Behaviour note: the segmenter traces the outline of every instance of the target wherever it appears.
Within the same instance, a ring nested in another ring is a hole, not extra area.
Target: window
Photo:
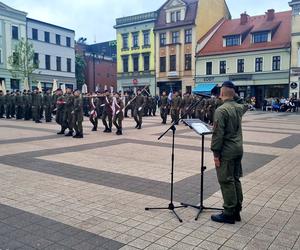
[[[186,54],[185,57],[185,69],[186,71],[190,71],[192,67],[192,59],[191,54]]]
[[[212,75],[212,62],[206,62],[206,75]]]
[[[135,55],[134,57],[133,55],[133,70],[134,72],[138,72],[139,70],[139,56]]]
[[[162,47],[166,45],[166,33],[160,33],[160,47]]]
[[[134,48],[140,47],[139,46],[139,38],[138,40],[139,36],[139,33],[137,32],[133,33],[132,32],[132,37],[133,41],[132,42]]]
[[[240,45],[240,35],[236,35],[232,36],[229,36],[225,38],[226,40],[226,45],[227,47],[232,46],[236,46]]]
[[[70,58],[67,58],[67,72],[71,72],[72,71],[71,62],[72,62]]]
[[[255,61],[255,72],[262,72],[263,70],[263,59],[261,56],[260,58],[256,58]]]
[[[179,32],[177,31],[173,32],[172,33],[172,43],[175,44],[179,43]]]
[[[226,61],[220,61],[220,72],[219,70],[220,74],[226,74]]]
[[[181,19],[181,11],[177,11],[176,14],[176,21],[180,21]]]
[[[171,21],[172,23],[176,22],[176,12],[171,12]]]
[[[13,52],[13,64],[16,65],[19,63],[19,54],[17,52]]]
[[[273,56],[272,69],[274,71],[279,71],[280,69],[281,57],[279,56]]]
[[[149,31],[145,31],[143,32],[144,40],[144,46],[149,46],[150,44],[150,32]]]
[[[244,59],[238,59],[237,62],[237,72],[240,73],[244,73]]]
[[[189,30],[185,30],[185,42],[186,44],[191,43],[192,43],[192,29],[187,29]]]
[[[45,42],[50,43],[50,33],[45,31],[44,33],[44,37],[45,39],[44,38]]]
[[[144,57],[144,71],[149,71],[150,67],[150,58],[149,54],[144,54],[143,59]]]
[[[70,37],[66,37],[66,45],[67,47],[71,47],[71,38]]]
[[[166,57],[160,57],[160,72],[166,72]]]
[[[34,57],[33,62],[36,67],[39,68],[39,54],[38,53],[34,53]]]
[[[176,71],[176,55],[171,55],[170,58],[170,71]]]
[[[171,12],[171,22],[173,23],[181,20],[181,11],[173,11],[175,12]]]
[[[128,49],[128,34],[123,34],[122,37],[123,49]]]
[[[20,90],[20,80],[18,79],[11,79],[11,89],[14,90]]]
[[[57,34],[56,35],[56,43],[57,45],[61,45],[61,36]]]
[[[253,43],[261,43],[268,42],[268,32],[261,32],[257,33],[253,33]]]
[[[56,57],[56,61],[57,71],[61,71],[61,57]]]
[[[123,72],[126,73],[128,72],[128,57],[126,56],[127,57],[123,57]]]
[[[19,34],[18,27],[16,26],[12,26],[12,39],[18,40],[19,38]]]
[[[51,60],[50,55],[45,55],[45,66],[46,70],[50,70],[51,68]]]
[[[32,31],[32,39],[34,40],[38,40],[38,30],[33,28]]]

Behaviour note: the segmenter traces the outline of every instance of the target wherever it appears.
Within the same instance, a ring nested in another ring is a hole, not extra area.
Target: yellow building
[[[184,92],[191,92],[194,85],[195,67],[195,53],[197,42],[214,26],[223,19],[230,18],[230,14],[227,6],[225,0],[168,0],[158,11],[158,16],[155,27],[156,43],[156,68],[157,86],[160,92],[164,90],[168,91],[173,90],[180,90]]]
[[[147,13],[131,16],[121,18],[117,18],[115,27],[117,34],[117,56],[118,90],[127,91],[135,91],[139,88],[142,88],[149,85],[149,90],[152,95],[154,95],[156,90],[155,73],[155,50],[154,27],[157,15],[155,11]]]
[[[294,0],[289,3],[292,8],[292,26],[291,47],[291,67],[290,86],[290,94],[295,96],[295,97],[299,98],[300,94],[300,0]]]

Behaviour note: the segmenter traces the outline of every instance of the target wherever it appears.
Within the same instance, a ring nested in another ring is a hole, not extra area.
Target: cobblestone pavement
[[[58,249],[76,249],[80,250],[99,249],[185,249],[300,249],[300,126],[300,115],[255,112],[246,114],[243,125],[245,153],[243,163],[245,177],[242,179],[245,196],[244,209],[242,213],[242,221],[233,225],[216,224],[210,221],[211,211],[202,212],[198,221],[193,220],[198,212],[190,207],[176,210],[184,222],[180,224],[171,212],[166,210],[144,211],[146,206],[168,207],[170,190],[171,132],[159,142],[158,137],[167,127],[160,124],[159,117],[145,118],[144,126],[141,131],[135,130],[133,119],[126,119],[124,123],[124,137],[90,131],[91,127],[87,120],[84,124],[85,136],[83,140],[74,139],[56,135],[58,128],[56,124],[37,124],[29,122],[0,119],[0,249]],[[177,127],[175,158],[175,206],[185,201],[195,205],[199,202],[200,171],[200,137],[183,125]],[[222,200],[213,164],[213,158],[209,149],[210,137],[205,142],[205,162],[207,169],[205,174],[204,193],[206,206],[222,207]]]

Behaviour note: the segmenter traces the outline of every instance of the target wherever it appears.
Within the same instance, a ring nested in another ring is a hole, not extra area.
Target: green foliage
[[[35,50],[34,52],[33,44],[22,38],[15,46],[13,54],[8,58],[9,70],[13,77],[18,78],[29,79],[32,74],[38,67],[34,62],[34,56]]]
[[[80,89],[82,88],[83,84],[85,84],[85,74],[86,64],[83,55],[77,54],[76,53],[75,64],[75,68],[77,83],[77,88]]]

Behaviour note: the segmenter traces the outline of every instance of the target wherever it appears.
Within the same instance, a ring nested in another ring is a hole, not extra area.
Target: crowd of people
[[[219,99],[214,97],[210,98],[206,98],[188,93],[183,95],[179,92],[168,94],[164,91],[161,96],[151,96],[146,89],[139,89],[136,94],[125,92],[123,96],[121,92],[111,93],[109,91],[83,94],[78,90],[73,91],[67,88],[64,94],[61,88],[53,92],[50,90],[43,92],[36,89],[32,91],[23,90],[23,92],[17,91],[3,93],[0,89],[0,118],[13,119],[19,120],[23,119],[26,121],[32,120],[36,123],[41,123],[43,118],[47,122],[52,122],[53,116],[61,128],[58,134],[78,138],[83,138],[83,132],[82,123],[85,115],[87,116],[92,125],[92,131],[97,131],[99,126],[98,120],[100,119],[104,127],[104,133],[111,133],[114,125],[117,135],[123,135],[123,119],[130,116],[134,118],[136,124],[135,129],[142,129],[143,117],[148,116],[155,116],[159,107],[162,124],[166,124],[169,115],[171,118],[171,122],[178,122],[179,117],[188,118],[198,118],[207,123],[212,124],[214,112],[220,103]]]
[[[287,98],[283,97],[279,98],[270,97],[272,98],[266,98],[264,101],[263,106],[263,110],[267,111],[270,110],[277,112],[298,112],[299,107],[300,103],[300,99],[294,98],[296,97]]]

